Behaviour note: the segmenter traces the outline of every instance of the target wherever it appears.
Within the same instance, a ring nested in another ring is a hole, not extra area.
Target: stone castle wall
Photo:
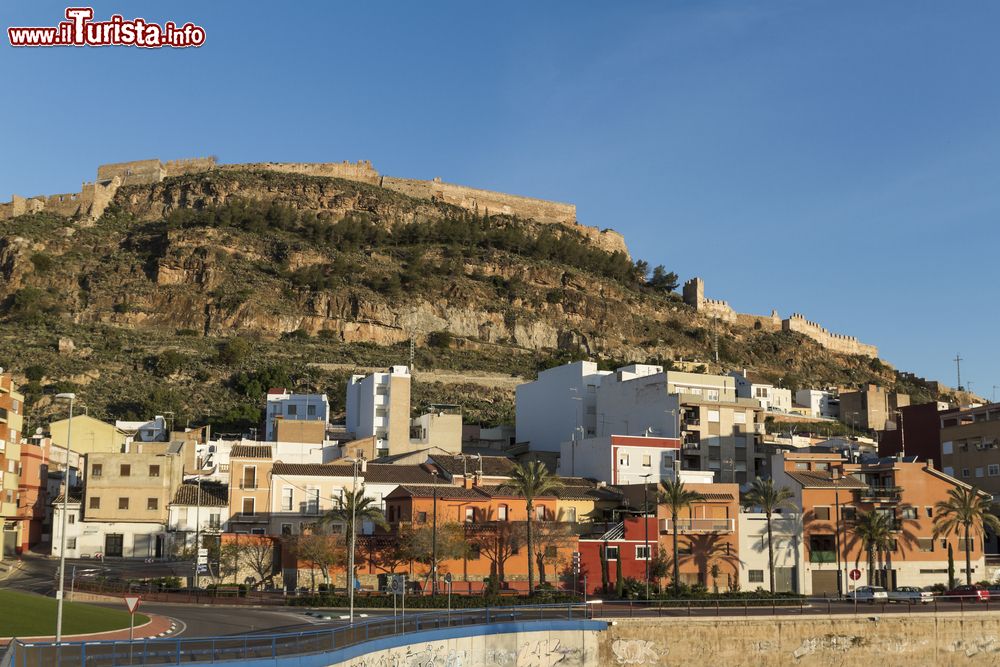
[[[862,343],[856,337],[833,333],[820,325],[804,318],[801,314],[793,313],[789,318],[781,320],[775,310],[768,316],[738,313],[725,301],[706,298],[704,294],[704,281],[696,277],[685,282],[682,289],[682,295],[685,303],[695,308],[697,312],[711,318],[770,331],[793,331],[810,337],[826,349],[843,354],[868,356],[874,358],[878,356],[878,347]]]
[[[230,171],[259,170],[338,178],[379,186],[416,198],[444,202],[467,210],[484,214],[508,214],[544,223],[559,224],[572,228],[602,250],[628,254],[624,238],[613,230],[584,226],[577,223],[575,205],[538,199],[474,188],[443,182],[439,179],[429,181],[381,176],[369,161],[322,163],[259,163],[219,165],[214,157],[200,157],[164,162],[154,159],[99,165],[95,182],[84,183],[79,193],[24,198],[14,195],[11,202],[0,203],[0,220],[28,213],[45,211],[67,216],[95,219],[101,215],[120,186],[160,183],[164,178],[219,169]]]

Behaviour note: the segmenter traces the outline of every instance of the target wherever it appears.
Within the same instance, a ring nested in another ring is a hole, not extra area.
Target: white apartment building
[[[347,386],[346,403],[346,428],[358,439],[376,437],[376,449],[387,453],[400,453],[406,448],[409,438],[411,377],[408,367],[404,365],[391,366],[386,372],[377,372],[367,376],[359,375],[352,376]]]
[[[679,456],[680,439],[648,436],[609,435],[562,442],[558,473],[567,477],[583,477],[606,481],[612,485],[642,484],[646,480],[654,484],[674,479],[676,462]]]
[[[228,484],[230,479],[230,456],[234,447],[260,445],[260,442],[248,439],[233,440],[220,439],[194,445],[198,470],[212,471],[201,479],[207,481]],[[313,443],[279,442],[268,443],[276,461],[291,463],[308,463],[323,464],[332,462],[340,457],[341,450],[337,441],[326,441],[321,445]]]
[[[318,421],[326,425],[329,421],[329,403],[325,394],[298,394],[290,393],[283,389],[272,389],[267,392],[266,403],[265,426],[265,439],[272,442],[277,440],[277,425],[280,420],[295,420]]]
[[[126,433],[131,442],[165,442],[169,440],[169,433],[167,421],[164,416],[157,415],[152,420],[146,421],[129,421],[115,420],[115,427]]]
[[[202,482],[199,495],[198,483],[187,481],[179,487],[168,508],[168,521],[167,526],[172,538],[172,549],[176,553],[186,548],[194,548],[195,536],[199,534],[204,547],[209,539],[218,540],[220,535],[226,529],[229,518],[228,487],[220,484]]]
[[[796,391],[795,396],[795,401],[796,405],[806,408],[812,417],[837,418],[839,415],[839,398],[832,392],[823,390],[807,389],[801,389]]]
[[[801,592],[803,588],[801,563],[803,556],[801,515],[785,513],[773,515],[771,525],[774,560],[775,592]],[[767,522],[765,514],[757,512],[739,512],[740,588],[745,591],[753,591],[759,588],[769,590],[770,582],[768,558]]]
[[[598,432],[597,405],[597,389],[603,378],[611,375],[611,371],[600,371],[594,362],[580,361],[541,371],[535,381],[519,385],[516,389],[516,443],[527,443],[532,451],[559,452],[563,442],[575,438],[579,440],[607,434]]]
[[[767,412],[791,412],[793,405],[791,390],[778,387],[753,377],[745,369],[741,371],[733,371],[728,374],[735,379],[737,396],[743,398],[750,398],[759,401],[763,410]]]

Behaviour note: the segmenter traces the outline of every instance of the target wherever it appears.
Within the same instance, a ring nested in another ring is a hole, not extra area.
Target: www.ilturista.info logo
[[[66,46],[131,46],[147,48],[171,47],[176,48],[199,47],[205,42],[206,34],[205,29],[189,22],[179,27],[171,20],[161,25],[138,18],[127,20],[116,14],[106,21],[93,21],[94,10],[89,7],[70,7],[65,10],[66,21],[61,21],[56,27],[11,27],[7,29],[10,44],[15,47]]]

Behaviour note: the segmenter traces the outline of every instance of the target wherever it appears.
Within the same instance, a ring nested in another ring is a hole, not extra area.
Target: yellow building
[[[611,520],[611,511],[621,506],[623,498],[621,491],[602,482],[580,477],[560,477],[563,486],[554,492],[556,503],[555,520],[560,522],[581,523],[602,522]]]
[[[115,453],[122,452],[128,436],[126,432],[109,423],[94,418],[87,415],[73,415],[70,449],[81,454],[98,453]],[[62,448],[67,446],[69,418],[52,422],[49,428],[54,447]]]

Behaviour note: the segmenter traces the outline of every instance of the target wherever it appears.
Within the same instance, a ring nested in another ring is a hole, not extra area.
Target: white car
[[[933,601],[934,597],[932,593],[928,591],[924,591],[917,587],[909,586],[902,586],[888,593],[888,599],[893,602],[913,604],[919,603],[928,604]]]
[[[847,598],[851,600],[855,600],[859,602],[866,602],[870,603],[879,602],[887,602],[889,598],[888,594],[885,588],[878,586],[862,586],[847,594]]]

